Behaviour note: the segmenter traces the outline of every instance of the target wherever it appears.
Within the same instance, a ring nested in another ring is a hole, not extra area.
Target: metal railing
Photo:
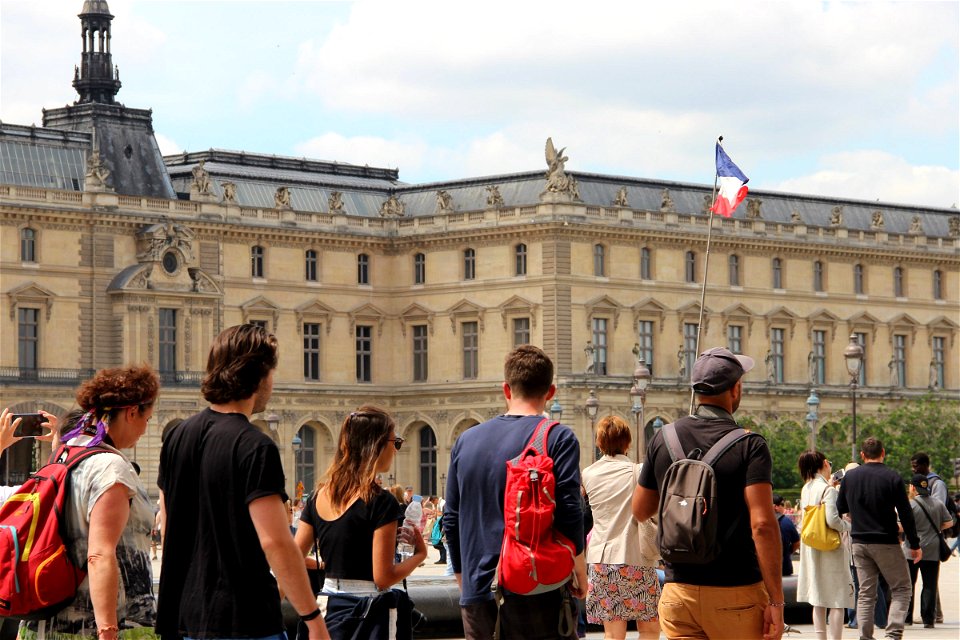
[[[13,367],[0,367],[0,384],[29,384],[53,386],[75,386],[94,375],[95,369],[30,368]],[[162,385],[170,387],[199,387],[203,376],[203,372],[191,371],[168,371],[159,373]]]

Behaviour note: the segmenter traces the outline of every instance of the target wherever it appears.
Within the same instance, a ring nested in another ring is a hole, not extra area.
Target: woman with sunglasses
[[[395,550],[398,538],[398,523],[404,516],[395,498],[375,482],[377,474],[387,472],[403,442],[396,434],[394,421],[384,410],[371,406],[363,406],[346,417],[341,427],[336,454],[324,477],[305,505],[296,534],[296,542],[306,556],[315,540],[325,565],[326,577],[323,592],[328,595],[327,625],[332,638],[343,637],[339,621],[332,617],[349,598],[337,598],[338,594],[359,597],[382,595],[413,572],[425,559],[427,551],[420,531],[401,530],[399,537],[414,546],[413,556],[395,564]]]

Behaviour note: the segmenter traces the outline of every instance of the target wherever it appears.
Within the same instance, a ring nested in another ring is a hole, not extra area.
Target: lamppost
[[[811,389],[810,394],[806,401],[808,412],[806,416],[806,420],[810,429],[810,451],[816,451],[816,429],[818,418],[818,410],[820,402],[815,389]]]
[[[281,420],[280,416],[274,413],[270,413],[264,418],[273,437],[276,438],[276,434],[278,431],[279,424]]]
[[[300,456],[302,449],[302,440],[299,433],[295,433],[291,441],[291,446],[294,454],[295,466],[295,471],[294,475],[295,479],[295,491],[302,481],[301,473],[301,463]]]
[[[848,372],[850,376],[850,382],[852,402],[852,436],[851,461],[855,462],[857,459],[857,450],[856,433],[857,425],[856,420],[857,416],[856,411],[856,392],[859,380],[860,372],[863,365],[865,352],[863,347],[858,340],[856,334],[851,334],[849,342],[844,351],[844,356]]]
[[[591,390],[588,398],[585,403],[585,408],[590,420],[590,425],[591,437],[593,438],[595,450],[595,459],[600,459],[599,450],[596,446],[596,437],[594,431],[594,427],[595,419],[597,415],[599,407],[599,401],[596,396],[595,391]]]
[[[442,497],[445,491],[446,474],[442,473],[440,475],[440,479],[441,487],[440,496]]]
[[[555,395],[552,403],[549,408],[549,412],[552,420],[558,422],[561,420],[563,411],[562,407]]]
[[[636,440],[636,457],[638,463],[642,460],[641,456],[645,453],[645,434],[643,417],[646,391],[652,376],[642,357],[638,357],[637,364],[633,376],[633,385],[630,391],[632,406],[631,410],[635,418],[637,435]]]

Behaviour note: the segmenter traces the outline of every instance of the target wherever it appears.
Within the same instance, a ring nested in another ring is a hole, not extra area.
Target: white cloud
[[[949,207],[960,202],[957,186],[960,182],[960,172],[941,166],[913,166],[903,159],[882,151],[862,151],[831,155],[820,159],[821,169],[812,174],[782,181],[768,188],[789,192],[844,197],[865,200],[944,207]]]
[[[357,136],[349,137],[333,132],[328,132],[295,145],[296,154],[318,159],[333,160],[353,164],[393,168],[403,167],[418,171],[427,160],[429,148],[422,140],[413,139],[405,140],[391,140],[374,136]]]
[[[162,155],[168,155],[177,154],[186,150],[171,138],[159,132],[155,132],[155,138]]]

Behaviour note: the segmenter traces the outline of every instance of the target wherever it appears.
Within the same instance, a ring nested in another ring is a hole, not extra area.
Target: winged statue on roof
[[[561,193],[570,195],[574,199],[579,200],[579,187],[575,178],[565,173],[565,162],[569,159],[564,154],[566,147],[561,148],[558,153],[551,137],[548,137],[545,147],[545,157],[548,168],[546,175],[547,184],[545,192]]]

